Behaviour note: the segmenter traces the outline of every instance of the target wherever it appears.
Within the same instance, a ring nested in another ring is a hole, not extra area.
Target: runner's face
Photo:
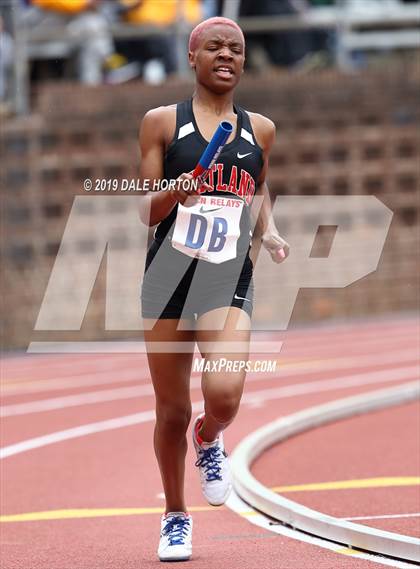
[[[244,44],[240,33],[232,27],[224,25],[218,25],[205,32],[196,50],[189,53],[190,64],[196,71],[196,75],[197,81],[205,86],[215,93],[220,94],[232,90],[238,83],[242,74],[245,57],[244,54]]]

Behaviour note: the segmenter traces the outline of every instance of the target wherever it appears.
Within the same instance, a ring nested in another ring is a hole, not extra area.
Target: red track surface
[[[226,433],[226,447],[231,450],[245,435],[280,416],[324,402],[401,383],[418,378],[418,323],[411,318],[373,323],[354,323],[348,326],[299,330],[280,335],[284,343],[276,373],[249,375],[242,408],[236,420]],[[2,460],[2,515],[84,508],[153,508],[162,506],[161,485],[152,447],[153,422],[150,418],[142,423],[79,437],[15,454]],[[79,426],[152,410],[153,402],[144,355],[91,356],[19,356],[2,361],[3,411],[14,415],[3,418],[2,447]],[[341,422],[298,437],[267,453],[255,469],[261,479],[270,471],[269,485],[274,485],[387,476],[419,476],[419,466],[413,458],[419,443],[414,430],[418,415],[414,404]],[[159,566],[156,556],[159,522],[158,512],[106,517],[98,513],[93,518],[25,521],[2,524],[2,569],[93,569],[146,568]],[[225,508],[195,512],[193,560],[188,563],[188,568],[217,569],[321,569],[377,567],[373,562],[342,555],[260,529]],[[412,506],[418,487],[335,491],[333,501],[329,491],[289,495],[323,511],[344,517],[362,515],[413,512]],[[190,448],[187,460],[186,483],[190,507],[205,507]],[[374,520],[375,527],[413,533],[415,522],[398,518],[387,525],[386,520]],[[59,397],[54,410],[16,407],[21,404],[47,401]],[[69,400],[67,396],[91,394],[91,402]],[[192,391],[193,403],[202,400],[197,385]],[[140,388],[140,392],[125,392],[121,388]],[[110,400],[100,402],[94,400],[105,395]]]
[[[416,402],[340,421],[302,434],[268,450],[254,464],[253,473],[265,486],[273,487],[332,481],[353,480],[388,477],[420,476],[420,405]],[[410,514],[419,513],[420,499],[420,487],[416,485],[376,488],[338,489],[303,491],[283,494],[287,497],[308,507],[339,518]],[[390,531],[420,537],[420,517],[408,517],[362,520],[356,522]]]

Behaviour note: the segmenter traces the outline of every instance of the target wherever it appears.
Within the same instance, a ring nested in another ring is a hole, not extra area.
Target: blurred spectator
[[[121,7],[121,18],[124,22],[136,26],[151,26],[159,28],[165,28],[175,24],[180,18],[193,26],[202,18],[202,8],[200,0],[185,0],[181,2],[174,0],[118,0]],[[140,62],[143,67],[143,78],[149,83],[160,83],[169,75],[175,72],[177,68],[176,51],[173,34],[126,41],[118,42],[119,49],[131,60]]]
[[[336,53],[337,45],[336,30],[333,28],[329,29],[313,29],[310,31],[311,37],[311,52],[315,55],[312,57],[306,57],[302,67],[311,68],[311,63],[317,66],[317,61],[320,66],[330,65],[334,65],[337,57]],[[309,0],[310,7],[314,9],[321,8],[334,8],[337,4],[337,0]]]
[[[25,16],[26,23],[33,28],[48,28],[52,29],[65,26],[71,42],[77,53],[77,74],[80,81],[85,84],[94,85],[100,84],[104,79],[107,68],[111,72],[116,68],[123,66],[124,61],[115,54],[114,44],[108,22],[100,10],[100,0],[31,0],[32,9]]]
[[[13,40],[11,36],[4,28],[3,18],[0,13],[0,102],[6,101],[10,94],[10,79],[13,60]]]
[[[201,6],[202,2],[199,0],[184,0],[182,3],[177,0],[120,0],[120,4],[127,8],[125,16],[126,21],[133,24],[145,24],[163,26],[172,24],[179,18],[183,18],[187,21],[193,23],[197,22],[201,17],[202,13]]]
[[[202,18],[205,19],[216,16],[218,15],[218,11],[217,0],[202,0]]]
[[[304,58],[311,50],[311,41],[310,32],[301,30],[297,31],[282,31],[277,33],[259,34],[254,34],[247,36],[248,47],[251,51],[257,45],[262,46],[268,58],[269,63],[281,66],[289,66],[295,64]],[[240,17],[253,16],[290,16],[302,13],[309,7],[305,0],[257,0],[242,0],[240,10]]]
[[[332,63],[334,46],[333,32],[321,30],[295,30],[264,33],[246,33],[247,45],[247,65],[259,70],[268,65],[295,67],[302,69],[327,65]],[[239,17],[304,16],[309,8],[331,6],[335,4],[336,0],[239,0]],[[217,14],[222,16],[225,3],[230,0],[218,0],[217,7]]]

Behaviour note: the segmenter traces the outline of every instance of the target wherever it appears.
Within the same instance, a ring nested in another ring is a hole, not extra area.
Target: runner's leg
[[[166,513],[186,511],[184,488],[185,458],[187,450],[186,432],[191,418],[191,405],[189,385],[194,345],[194,331],[177,331],[179,320],[175,319],[162,319],[157,321],[153,329],[148,330],[147,319],[145,323],[145,336],[149,365],[156,397],[156,421],[154,435],[154,447],[160,470],[166,501]],[[185,353],[160,353],[152,351],[154,342],[190,342],[192,346],[186,348]]]
[[[204,371],[202,377],[202,388],[205,404],[205,417],[199,432],[201,438],[205,441],[214,441],[220,432],[224,430],[233,420],[238,410],[243,390],[246,373],[244,367],[234,372],[234,362],[247,362],[249,354],[250,328],[251,324],[249,315],[242,309],[235,307],[223,307],[208,312],[200,316],[197,321],[197,343],[203,356],[210,364],[210,371]],[[222,358],[227,359],[228,365],[232,364],[232,371],[223,370],[211,371],[212,362],[218,362]],[[217,330],[221,318],[226,320],[223,329]],[[239,351],[228,351],[231,341]]]

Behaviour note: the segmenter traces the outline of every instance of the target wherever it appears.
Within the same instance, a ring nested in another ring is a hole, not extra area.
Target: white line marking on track
[[[37,437],[4,447],[0,449],[0,460],[35,449],[44,447],[48,445],[107,431],[135,425],[155,420],[155,410],[151,410],[103,421],[87,424]],[[192,404],[193,412],[201,411],[203,408],[203,401]]]
[[[404,366],[406,367],[350,375],[328,380],[313,381],[252,392],[246,392],[242,399],[242,404],[246,404],[253,408],[261,407],[267,399],[274,397],[292,397],[298,395],[344,388],[365,384],[394,381],[401,379],[416,379],[418,371],[418,366]],[[72,407],[89,405],[106,402],[149,396],[154,394],[153,388],[150,384],[146,385],[89,392],[80,394],[16,404],[7,405],[0,407],[0,418],[44,412]],[[200,378],[194,377],[191,381],[191,390],[202,388]],[[256,374],[248,378],[248,383],[260,380],[268,380],[261,374]]]
[[[413,379],[417,379],[419,375],[414,375],[418,369],[414,366],[389,371],[375,372],[350,376],[333,380],[314,382],[252,392],[243,394],[242,404],[257,401],[261,401],[293,396],[302,394],[332,390],[338,390],[353,386]],[[153,410],[84,425],[30,439],[4,447],[0,449],[0,460],[30,450],[67,440],[105,431],[154,420],[156,414]],[[203,401],[198,401],[192,404],[193,411],[201,411],[204,405]],[[316,389],[315,383],[319,385]]]
[[[391,514],[387,515],[367,516],[350,517],[340,518],[341,519],[350,521],[353,520],[364,520],[387,519],[392,519],[405,518],[420,517],[420,513],[408,513],[406,514]]]
[[[87,424],[37,437],[20,442],[0,449],[0,459],[2,459],[34,449],[43,447],[52,444],[110,430],[126,427],[153,420],[155,419],[155,411],[147,411],[143,412],[103,421]]]
[[[391,370],[385,370],[349,375],[330,380],[315,381],[257,391],[245,393],[242,398],[241,404],[250,404],[255,405],[255,403],[262,402],[266,400],[289,397],[311,393],[318,393],[333,390],[338,390],[363,385],[369,385],[379,383],[384,383],[402,380],[414,380],[418,379],[418,366],[408,366]]]
[[[6,397],[21,394],[27,394],[48,391],[56,391],[84,387],[112,384],[117,384],[121,382],[136,382],[145,381],[151,378],[140,366],[138,369],[127,369],[122,371],[104,373],[103,371],[93,372],[51,379],[41,379],[29,381],[19,381],[2,385],[2,396]],[[290,361],[291,358],[280,359],[279,368],[274,375],[293,375],[333,369],[357,368],[372,365],[396,363],[402,363],[418,359],[419,353],[417,348],[407,350],[400,350],[388,351],[380,356],[379,363],[377,355],[363,355],[355,357],[321,358],[312,359],[302,358]],[[248,374],[246,378],[250,378],[254,374]],[[259,374],[259,379],[265,379]],[[199,376],[198,372],[192,376]],[[272,373],[265,376],[272,377]],[[201,357],[199,353],[195,357]]]
[[[97,385],[124,382],[137,381],[148,378],[148,374],[143,373],[145,368],[141,365],[147,365],[147,361],[143,361],[123,369],[109,370],[85,370],[83,366],[74,369],[74,374],[70,375],[60,375],[60,371],[55,378],[33,378],[33,373],[27,372],[29,379],[10,380],[3,380],[1,383],[1,390],[6,395],[17,393],[18,394],[25,390],[25,392],[44,390],[53,390],[70,388],[82,386]],[[79,373],[82,368],[84,371]]]
[[[138,382],[149,380],[150,378],[149,374],[141,373],[145,370],[140,368],[138,369],[131,369],[124,373],[115,372],[107,374],[101,372],[95,373],[78,374],[77,376],[70,376],[60,377],[53,379],[36,379],[6,384],[1,386],[2,397],[50,391],[59,391],[77,388],[78,387],[86,387],[113,384],[117,384],[127,382]]]
[[[54,375],[71,372],[72,376],[75,375],[101,374],[108,375],[111,373],[118,374],[125,371],[128,365],[130,370],[133,369],[133,365],[137,365],[147,361],[145,356],[137,355],[131,358],[125,355],[124,357],[106,356],[82,356],[80,357],[59,355],[61,356],[31,356],[25,353],[14,362],[3,358],[2,363],[4,370],[3,375],[17,382],[21,381],[22,376],[26,374],[31,376],[40,372]],[[82,373],[77,372],[82,369]]]
[[[286,338],[289,345],[297,344],[301,349],[301,343],[306,341],[307,335],[311,336],[311,345],[324,345],[328,339],[328,347],[331,347],[330,335],[335,343],[338,338],[344,338],[348,336],[354,341],[356,332],[356,340],[364,344],[373,336],[377,342],[378,330],[385,340],[390,339],[395,342],[404,337],[411,339],[420,332],[420,321],[415,317],[409,317],[404,318],[381,320],[356,321],[350,324],[346,322],[333,323],[329,322],[312,325],[302,326],[296,329],[270,332],[254,331],[257,336],[264,339],[273,339],[280,335]],[[65,357],[51,358],[51,356],[28,356],[25,354],[3,358],[3,368],[10,368],[11,372],[20,374],[26,370],[30,374],[37,368],[44,369],[46,364],[55,372],[67,370],[73,371],[81,365],[84,371],[91,366],[96,371],[101,368],[105,371],[112,369],[121,370],[121,363],[117,360],[95,356]],[[136,355],[134,359],[136,363],[144,359]]]
[[[131,399],[140,397],[153,395],[153,387],[149,385],[137,386],[90,392],[80,394],[16,404],[7,405],[0,408],[0,416],[1,418],[55,410],[78,406],[90,405],[94,404],[127,399]]]
[[[342,545],[336,544],[287,527],[281,524],[273,524],[272,520],[262,515],[240,499],[240,498],[233,490],[225,505],[233,511],[251,523],[271,532],[299,541],[311,544],[340,554],[344,553]],[[413,569],[413,564],[386,558],[354,550],[353,554],[357,555],[357,559],[362,559],[388,566],[404,569]],[[352,555],[352,550],[346,548],[347,553]],[[340,565],[337,563],[336,568]]]

